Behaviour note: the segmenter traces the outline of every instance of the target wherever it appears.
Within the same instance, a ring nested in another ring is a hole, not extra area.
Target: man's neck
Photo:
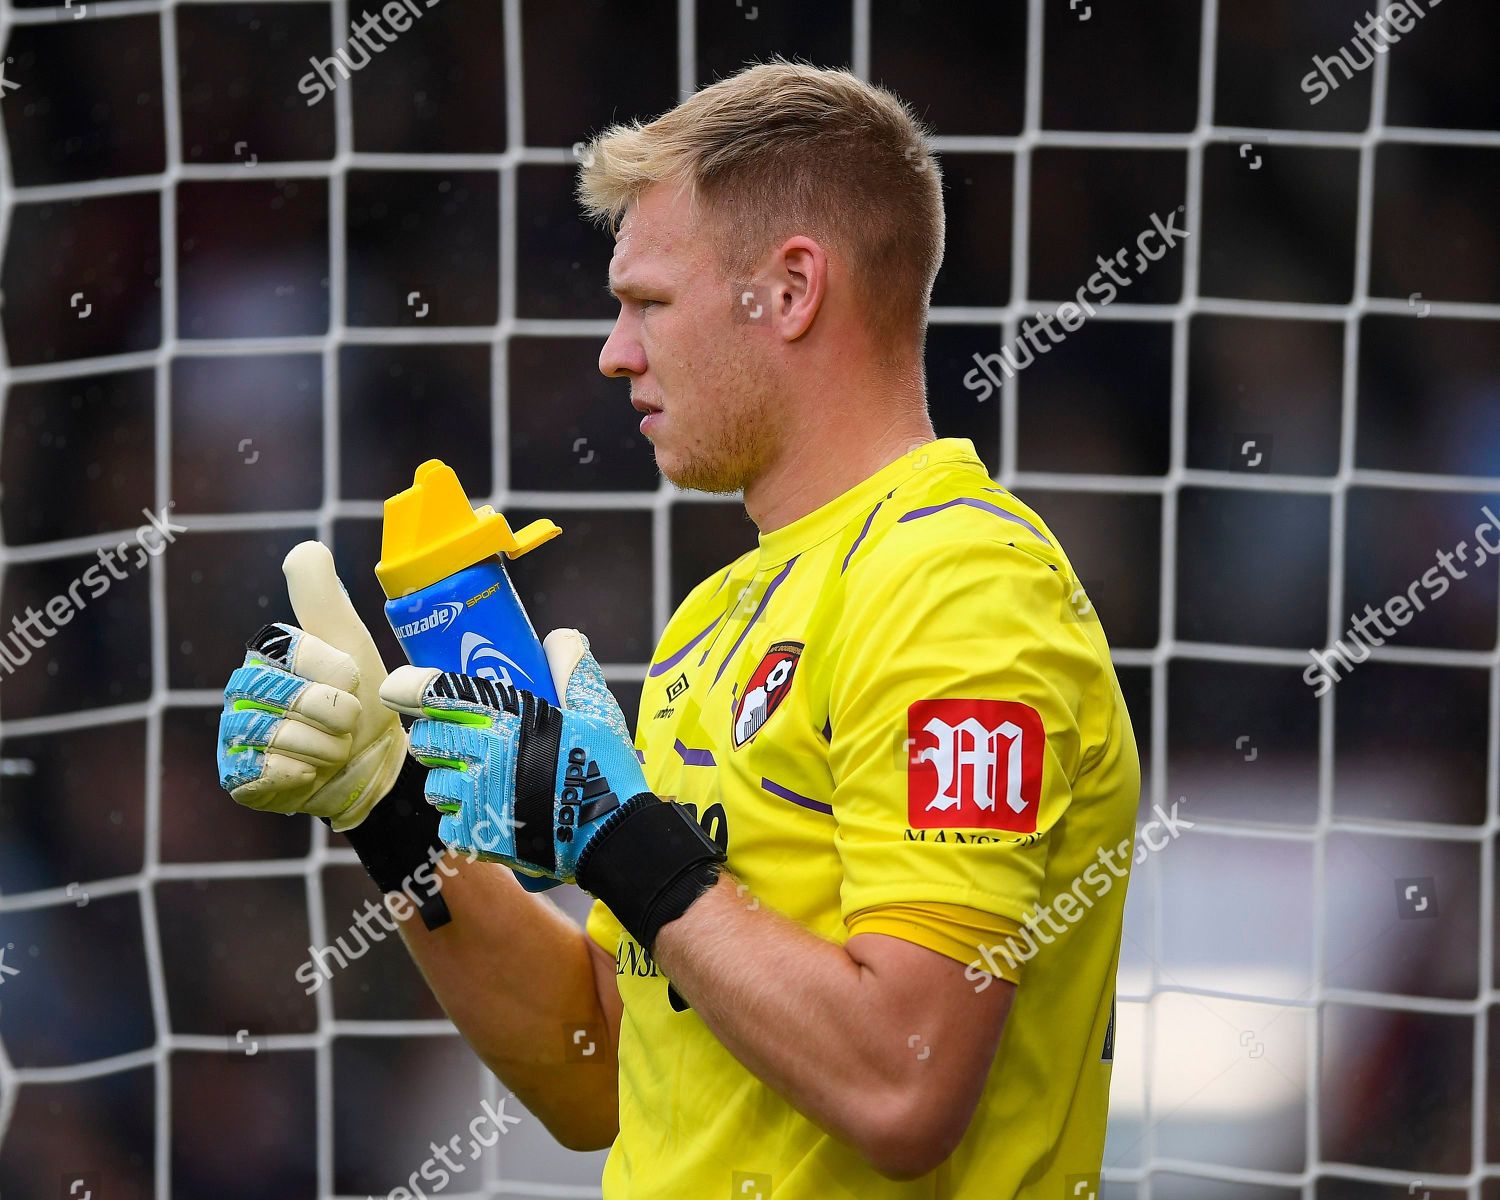
[[[933,440],[935,435],[923,404],[890,412],[884,421],[860,413],[861,420],[819,430],[816,435],[795,438],[780,458],[744,489],[744,501],[747,512],[762,534],[773,532],[812,512],[852,488],[909,451],[913,446]]]

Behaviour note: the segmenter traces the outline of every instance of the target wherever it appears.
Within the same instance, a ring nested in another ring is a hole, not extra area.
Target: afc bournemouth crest
[[[753,737],[766,722],[788,693],[804,644],[793,641],[783,641],[772,644],[749,679],[733,710],[733,745],[737,749]]]

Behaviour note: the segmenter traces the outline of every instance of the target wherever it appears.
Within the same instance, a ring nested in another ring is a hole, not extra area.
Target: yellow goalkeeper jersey
[[[1140,777],[1135,741],[1099,622],[1051,531],[1033,511],[992,482],[968,439],[944,439],[919,447],[805,517],[760,537],[758,547],[695,587],[669,621],[645,678],[635,742],[652,790],[688,805],[727,852],[729,869],[764,903],[839,945],[855,931],[911,931],[909,939],[970,963],[968,978],[985,988],[992,973],[1020,982],[981,1101],[962,1143],[946,1163],[916,1181],[892,1182],[794,1108],[735,1059],[601,903],[591,909],[587,933],[614,956],[624,1011],[619,1050],[620,1131],[603,1171],[604,1200],[993,1200],[1097,1195],[1113,1049],[1114,987]],[[996,951],[975,942],[984,929],[1013,931]]]

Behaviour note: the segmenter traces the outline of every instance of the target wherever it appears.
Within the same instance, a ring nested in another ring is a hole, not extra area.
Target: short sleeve
[[[957,904],[1021,923],[1039,901],[1052,832],[1072,802],[1072,784],[1085,760],[1099,750],[1080,729],[1084,722],[1107,737],[1108,716],[1089,716],[1104,673],[1097,648],[1068,602],[1066,561],[985,537],[952,538],[932,545],[898,526],[849,577],[829,683],[835,841],[843,869],[841,916],[892,904]]]
[[[850,937],[867,933],[881,934],[918,945],[965,965],[990,964],[997,976],[1012,984],[1021,982],[1020,963],[992,953],[986,958],[984,948],[1023,944],[1022,927],[1015,921],[986,912],[949,904],[899,904],[864,910],[853,915],[847,925]]]

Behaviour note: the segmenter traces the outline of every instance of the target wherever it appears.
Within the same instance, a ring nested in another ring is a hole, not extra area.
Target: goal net
[[[462,1045],[393,936],[355,933],[370,890],[351,848],[319,823],[242,812],[218,791],[210,755],[222,681],[261,622],[290,618],[278,563],[298,540],[325,539],[390,662],[399,661],[374,581],[381,501],[434,455],[516,522],[553,515],[566,537],[515,564],[535,625],[585,628],[631,717],[656,635],[687,588],[755,540],[739,505],[661,484],[616,384],[597,377],[609,240],[580,223],[570,196],[576,143],[609,120],[661,110],[705,80],[773,51],[849,67],[906,95],[936,129],[950,221],[926,354],[937,433],[972,438],[994,474],[1057,529],[1110,636],[1146,772],[1120,968],[1110,1125],[1102,1179],[1079,1180],[1080,1198],[1500,1197],[1487,1085],[1496,1048],[1494,884],[1500,744],[1500,586],[1485,536],[1500,546],[1499,116],[1495,17],[1431,0],[1376,51],[1361,6],[1202,0],[1163,20],[1099,0],[1028,0],[991,6],[869,0],[812,7],[736,0],[411,5],[411,29],[357,63],[347,0],[11,2],[0,6],[3,440],[0,476],[0,1195],[85,1197],[292,1196],[598,1197],[603,1155],[564,1152]],[[470,1128],[499,1111],[522,1117],[469,1159]],[[454,1134],[466,1144],[440,1190],[433,1155]],[[20,634],[28,610],[49,614],[56,635]],[[567,888],[559,902],[580,919],[587,899]],[[98,552],[126,544],[113,572]]]

